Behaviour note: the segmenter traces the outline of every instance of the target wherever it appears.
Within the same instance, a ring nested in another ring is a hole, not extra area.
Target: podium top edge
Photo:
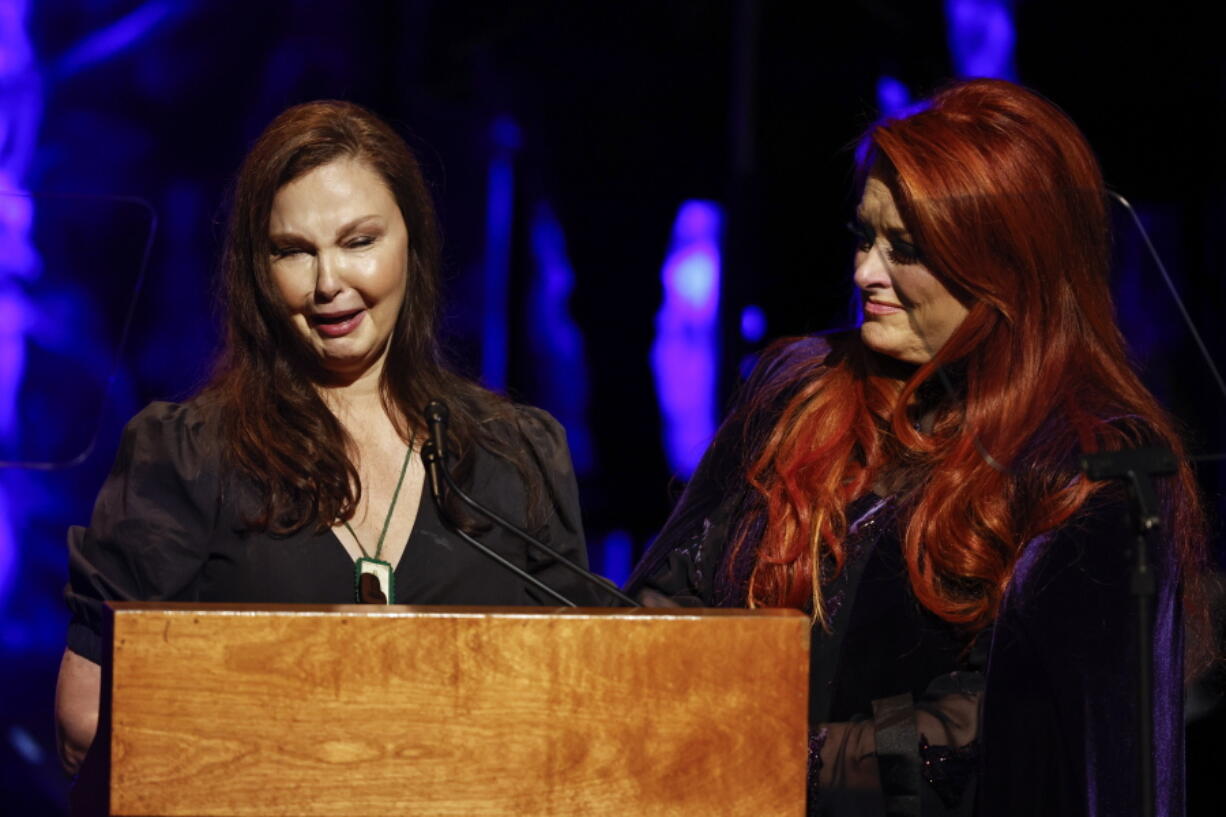
[[[105,602],[116,616],[155,614],[179,616],[236,617],[261,616],[327,617],[431,618],[468,618],[535,619],[551,617],[568,618],[674,619],[681,620],[723,618],[807,618],[803,612],[793,609],[772,608],[766,609],[674,607],[664,608],[602,608],[412,605],[386,605],[349,604],[337,605],[223,603],[163,602],[112,602]]]

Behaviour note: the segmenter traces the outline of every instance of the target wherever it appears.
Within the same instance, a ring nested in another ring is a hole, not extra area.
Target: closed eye
[[[272,250],[272,255],[274,259],[280,259],[308,253],[306,248],[298,246],[274,246]]]
[[[856,246],[858,250],[866,252],[871,249],[875,242],[876,236],[872,228],[856,220],[847,221],[846,227],[856,239]]]
[[[915,245],[893,236],[890,240],[890,245],[887,253],[891,263],[902,265],[909,265],[921,263],[921,253]]]
[[[365,247],[373,245],[376,240],[376,236],[366,235],[358,236],[346,243],[346,247],[353,249]]]

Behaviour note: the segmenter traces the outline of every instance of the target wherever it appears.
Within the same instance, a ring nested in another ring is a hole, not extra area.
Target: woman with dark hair
[[[1139,814],[1134,629],[1126,549],[1132,540],[1123,488],[1084,477],[1079,455],[1156,444],[1175,450],[1178,473],[1160,481],[1166,546],[1153,556],[1156,578],[1154,717],[1158,814],[1182,815],[1182,624],[1204,621],[1204,540],[1196,487],[1171,421],[1128,364],[1107,285],[1109,233],[1105,191],[1096,160],[1076,126],[1058,109],[1032,92],[1002,81],[978,80],[951,86],[910,116],[882,121],[867,132],[858,155],[862,193],[855,221],[855,280],[864,308],[860,330],[781,343],[764,357],[649,554],[631,577],[630,588],[650,604],[799,607],[812,614],[810,812],[816,814]]]
[[[441,242],[431,199],[417,162],[400,136],[370,112],[347,102],[323,101],[290,108],[269,125],[247,156],[238,175],[222,264],[226,335],[216,372],[201,393],[184,404],[154,403],[129,422],[116,463],[99,495],[90,526],[70,531],[70,583],[66,596],[73,615],[56,695],[63,764],[75,770],[94,736],[99,699],[100,623],[103,600],[294,603],[553,604],[455,536],[443,516],[472,533],[482,526],[456,505],[440,513],[424,495],[424,466],[418,453],[426,435],[425,406],[435,398],[449,405],[449,466],[462,485],[503,516],[516,520],[575,562],[586,564],[576,485],[563,429],[543,411],[513,404],[447,369],[436,336]],[[510,535],[491,527],[481,537],[487,546],[577,603],[594,603],[593,591]]]

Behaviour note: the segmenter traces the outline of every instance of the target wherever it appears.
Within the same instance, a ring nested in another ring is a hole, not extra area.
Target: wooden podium
[[[200,607],[167,604],[112,603],[110,662],[104,662],[102,723],[88,761],[95,788],[82,781],[74,795],[74,814],[174,817],[420,815],[441,817],[635,815],[803,817],[806,775],[809,621],[792,611],[587,609],[240,605]]]

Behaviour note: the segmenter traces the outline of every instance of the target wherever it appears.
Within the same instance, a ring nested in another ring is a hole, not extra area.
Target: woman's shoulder
[[[502,395],[470,383],[452,397],[452,415],[458,410],[470,417],[477,443],[487,440],[495,446],[514,445],[519,448],[526,442],[539,443],[547,446],[565,441],[565,432],[562,426],[548,411],[534,406],[513,401]]]
[[[210,401],[200,396],[183,402],[153,401],[147,405],[128,422],[126,429],[132,432],[153,435],[173,434],[192,438],[217,437],[217,407]]]
[[[580,530],[578,490],[565,429],[549,412],[536,407],[498,399],[486,407],[478,424],[479,432],[475,439],[472,475],[474,490],[482,494],[495,505],[514,517],[527,504],[530,518],[540,506],[540,501],[547,500],[568,530]]]
[[[173,429],[197,433],[213,419],[213,408],[204,398],[192,398],[183,402],[157,401],[150,402],[129,420],[128,427],[145,430],[164,429]]]
[[[741,390],[742,398],[768,392],[787,392],[817,376],[828,367],[844,357],[858,337],[854,330],[840,330],[832,332],[780,339],[769,346],[759,355]]]
[[[809,368],[822,365],[837,358],[843,353],[855,332],[851,330],[840,330],[832,332],[785,338],[775,341],[762,352],[754,368],[750,379],[773,379],[784,376],[799,366]]]
[[[540,468],[546,472],[558,470],[569,472],[571,468],[566,429],[548,411],[531,405],[509,402],[504,402],[490,411],[480,424],[486,437],[499,449],[528,453]],[[488,443],[482,447],[490,448]]]
[[[566,432],[562,424],[547,411],[541,408],[525,404],[512,403],[511,408],[511,415],[515,431],[519,435],[535,449],[546,451],[566,448]]]
[[[723,425],[720,436],[725,437],[734,429],[739,429],[744,442],[757,439],[772,428],[787,404],[797,393],[816,380],[846,355],[858,337],[852,330],[781,339],[775,342],[760,354],[751,372],[738,389],[730,411]]]
[[[134,416],[125,426],[117,466],[124,464],[124,460],[154,460],[172,463],[180,470],[193,471],[218,462],[220,454],[218,425],[215,407],[206,399],[196,398],[183,402],[156,401],[149,404]]]
[[[113,465],[97,496],[88,532],[75,532],[74,548],[89,550],[97,543],[123,543],[123,547],[170,553],[192,552],[191,560],[195,560],[198,547],[216,526],[221,504],[220,452],[208,411],[194,401],[186,403],[155,402],[142,409],[126,426]]]
[[[1072,617],[1074,609],[1121,608],[1127,600],[1130,583],[1128,554],[1136,536],[1130,520],[1129,504],[1122,490],[1105,490],[1091,497],[1076,514],[1059,527],[1035,538],[1024,547],[1012,572],[1002,612],[1025,610],[1031,618],[1037,609],[1060,609]],[[1151,555],[1153,572],[1161,585],[1178,577],[1177,568],[1169,562],[1172,553],[1162,541]]]

